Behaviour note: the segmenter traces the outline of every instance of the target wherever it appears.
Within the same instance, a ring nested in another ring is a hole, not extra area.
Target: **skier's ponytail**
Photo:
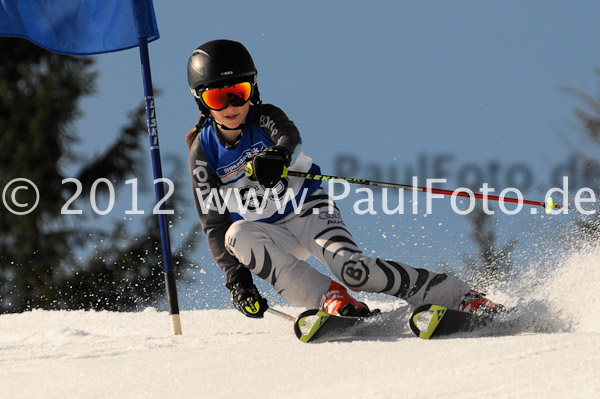
[[[201,114],[199,119],[198,122],[195,127],[188,132],[186,136],[186,142],[188,146],[190,149],[193,143],[203,126],[206,119],[205,115]]]

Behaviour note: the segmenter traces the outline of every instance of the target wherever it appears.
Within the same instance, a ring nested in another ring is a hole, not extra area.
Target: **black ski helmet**
[[[199,90],[214,87],[220,87],[245,81],[253,84],[253,93],[250,101],[254,104],[261,102],[257,84],[257,71],[251,56],[247,49],[239,42],[228,40],[214,40],[203,44],[193,51],[188,61],[187,72],[189,86],[202,113],[208,115],[208,109],[201,104]]]

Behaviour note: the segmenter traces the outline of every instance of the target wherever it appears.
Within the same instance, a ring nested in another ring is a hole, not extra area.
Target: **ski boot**
[[[361,317],[370,316],[372,313],[366,304],[358,301],[351,297],[346,288],[338,283],[332,280],[331,284],[328,291],[324,295],[320,305],[320,309],[332,315],[336,315],[350,317]]]
[[[467,312],[478,314],[494,314],[502,312],[504,310],[504,306],[497,304],[486,298],[485,299],[485,294],[480,293],[474,290],[469,290],[462,298],[458,305],[457,310]]]

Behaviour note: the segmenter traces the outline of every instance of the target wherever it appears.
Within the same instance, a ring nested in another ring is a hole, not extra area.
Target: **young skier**
[[[463,282],[451,276],[411,267],[403,263],[365,256],[355,243],[343,220],[340,212],[318,181],[295,177],[284,177],[286,170],[319,174],[319,167],[303,152],[300,135],[296,127],[281,109],[261,102],[257,81],[257,71],[250,54],[241,43],[227,40],[214,40],[206,43],[194,50],[188,62],[188,82],[201,114],[197,125],[188,133],[189,163],[196,208],[214,260],[224,273],[234,306],[247,317],[262,317],[268,305],[255,286],[251,272],[270,283],[278,293],[297,306],[322,309],[329,313],[347,316],[362,316],[370,313],[367,305],[354,299],[345,289],[389,294],[403,299],[413,306],[431,303],[465,311],[495,310],[497,306]],[[316,270],[305,261],[311,255],[326,265],[343,285]],[[302,204],[300,209],[294,209],[294,204]]]

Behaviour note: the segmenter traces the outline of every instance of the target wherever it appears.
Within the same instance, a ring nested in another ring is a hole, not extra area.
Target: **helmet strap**
[[[220,143],[227,149],[232,149],[236,148],[241,139],[242,135],[241,133],[237,138],[235,142],[231,143],[224,135],[221,130],[231,131],[236,130],[242,130],[246,127],[246,123],[244,123],[235,128],[229,128],[217,122],[213,118],[213,123],[216,125],[215,132]]]
[[[225,130],[233,131],[234,130],[242,130],[246,127],[246,123],[243,123],[239,125],[240,126],[234,128],[230,128],[226,126],[215,121],[215,123],[220,129]]]

